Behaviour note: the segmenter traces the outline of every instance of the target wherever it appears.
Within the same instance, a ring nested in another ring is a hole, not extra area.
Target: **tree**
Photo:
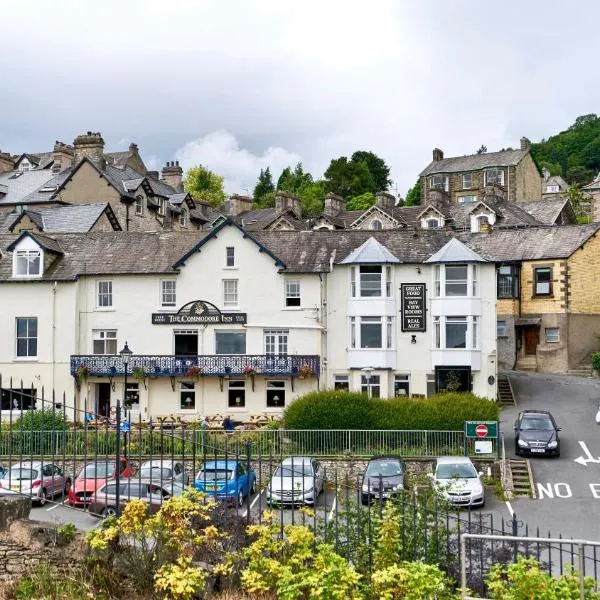
[[[487,146],[486,146],[482,144],[480,148],[477,150],[477,154],[482,154],[487,153]]]
[[[324,181],[316,181],[318,182],[306,183],[299,189],[297,194],[300,198],[304,216],[312,217],[319,215],[322,211],[324,203],[324,199],[326,194],[326,186]]]
[[[421,204],[421,182],[419,178],[414,186],[410,188],[406,196],[404,204],[406,206],[416,206]]]
[[[570,185],[565,192],[566,197],[570,200],[577,218],[588,216],[590,216],[585,213],[589,212],[590,202],[586,195],[582,191],[578,185]]]
[[[584,165],[589,168],[596,170],[600,168],[600,135],[591,142],[584,147],[581,153],[581,159]]]
[[[348,161],[347,157],[343,156],[337,159],[333,159],[325,173],[325,178],[329,191],[346,198],[358,196],[367,192],[375,193],[376,190],[373,178],[365,162],[356,162]]]
[[[373,192],[386,191],[391,184],[390,176],[390,169],[382,158],[379,157],[371,151],[357,151],[352,154],[351,162],[358,163],[362,162],[366,163],[368,169],[372,176],[375,188]]]
[[[365,210],[369,208],[374,204],[376,199],[374,194],[371,192],[366,192],[358,196],[351,197],[347,201],[347,210]]]
[[[298,162],[292,172],[291,167],[286,167],[282,172],[277,183],[277,190],[286,191],[297,195],[303,186],[313,183],[313,178],[311,174],[307,172],[304,172],[303,167],[301,162]]]
[[[201,165],[189,169],[183,183],[185,191],[191,194],[193,198],[203,200],[210,203],[214,207],[220,206],[226,199],[223,182],[224,180],[223,176],[218,175]]]
[[[265,170],[261,169],[257,182],[253,192],[253,197],[255,202],[259,203],[265,195],[276,190],[272,180],[272,177],[269,166]]]
[[[573,185],[584,185],[592,180],[594,176],[594,171],[590,169],[586,168],[582,166],[574,166],[567,169],[565,178],[567,182]]]

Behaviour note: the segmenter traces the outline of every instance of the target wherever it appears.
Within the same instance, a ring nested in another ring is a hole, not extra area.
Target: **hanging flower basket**
[[[202,373],[202,368],[197,366],[193,366],[188,368],[184,375],[186,377],[192,378],[193,379],[197,381]]]
[[[252,376],[257,374],[257,372],[255,368],[249,365],[246,365],[243,369],[243,374],[248,376]]]
[[[309,377],[313,375],[313,368],[308,365],[301,365],[299,369],[299,374],[300,378],[305,378]]]
[[[132,371],[132,375],[135,380],[141,381],[145,379],[146,378],[146,374],[143,368],[139,367],[135,367]]]
[[[80,384],[86,380],[88,380],[87,379],[89,375],[89,368],[85,365],[81,364],[78,368],[76,372],[76,377],[78,381]]]

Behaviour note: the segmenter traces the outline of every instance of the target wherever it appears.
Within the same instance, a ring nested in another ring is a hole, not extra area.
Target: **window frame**
[[[266,395],[265,398],[266,407],[270,409],[280,409],[286,406],[286,391],[285,381],[281,380],[267,380],[265,388]],[[280,403],[273,404],[273,399],[278,394],[282,394],[282,398],[280,399]]]
[[[359,325],[358,330],[360,343],[359,344],[359,348],[363,350],[381,350],[385,349],[385,339],[384,318],[381,316],[365,316],[359,316]],[[363,335],[363,327],[370,328],[374,330],[378,327],[380,344],[376,346],[365,346],[364,344],[363,337],[368,337]]]
[[[226,249],[226,268],[233,268],[236,266],[235,263],[235,247],[231,246],[227,246]]]
[[[463,297],[469,297],[469,270],[470,265],[468,263],[444,264],[444,297],[448,298]],[[449,274],[460,268],[461,269],[465,269],[465,278],[449,278]],[[464,286],[464,293],[455,294],[457,293],[449,294],[449,286],[460,286],[460,290]]]
[[[553,266],[533,266],[533,297],[553,297]],[[548,272],[548,280],[547,282],[539,280],[539,275],[543,272]],[[545,283],[549,284],[548,285],[548,292],[540,292],[538,286]]]
[[[265,329],[263,332],[263,340],[265,351],[265,355],[270,356],[287,356],[289,348],[289,329]],[[270,338],[274,338],[271,341]]]
[[[187,228],[188,225],[187,210],[186,208],[182,207],[181,210],[179,217],[179,224],[182,228],[183,227]]]
[[[42,276],[43,253],[41,249],[18,249],[14,252],[13,275],[14,277],[25,278],[33,278]],[[31,265],[36,263],[36,257],[38,267],[37,272],[32,272]],[[26,265],[26,272],[20,273],[18,267],[23,264]],[[25,262],[21,262],[23,258]]]
[[[381,265],[360,265],[358,271],[359,276],[358,283],[359,298],[379,298],[383,297],[383,269]],[[379,275],[379,284],[378,289],[373,285],[376,281],[373,276],[377,274]],[[371,284],[373,287],[362,287],[366,284]],[[380,292],[378,293],[362,293],[366,291]]]
[[[301,308],[301,279],[287,279],[286,277],[284,290],[285,292],[285,308]],[[291,289],[294,287],[298,289]]]
[[[189,382],[181,381],[179,387],[179,411],[185,411],[194,412],[196,409],[196,393],[195,382]],[[189,395],[192,399],[192,402],[188,403],[184,402],[183,395],[184,393]],[[184,407],[184,404],[188,405]]]
[[[37,359],[39,350],[38,346],[39,334],[38,317],[31,316],[27,317],[15,317],[15,358],[22,360],[30,360]],[[19,322],[25,321],[26,330],[25,335],[21,336],[19,334]],[[23,355],[19,351],[19,342],[24,340],[26,351]],[[30,326],[35,322],[35,336],[30,335]],[[32,344],[36,353],[30,353]]]
[[[370,229],[373,230],[378,231],[383,229],[383,224],[380,219],[373,219],[370,224]]]
[[[473,173],[463,173],[462,176],[462,189],[464,190],[468,190],[472,189],[472,177]],[[466,183],[467,177],[468,179],[468,186]]]
[[[117,355],[118,341],[118,329],[92,329],[92,355],[109,356],[113,356]],[[107,343],[114,341],[114,353],[106,352]],[[104,346],[104,352],[96,352],[96,342],[102,342]],[[106,337],[107,333],[114,333],[114,337]]]
[[[432,217],[430,218],[425,219],[426,229],[439,229],[440,227],[440,220]]]
[[[449,190],[449,177],[446,175],[439,174],[435,174],[430,176],[430,189],[440,189],[440,186],[436,183],[436,179],[441,179],[441,189],[446,192],[450,191]]]
[[[246,353],[247,343],[246,330],[232,329],[218,329],[214,331],[215,335],[215,355],[223,356],[232,355],[245,355]],[[239,336],[243,334],[243,350],[239,352],[220,352],[219,349],[219,336],[228,335],[233,335]]]
[[[228,408],[233,409],[246,409],[246,383],[245,379],[232,379],[228,381],[227,392],[227,398]],[[237,397],[241,399],[240,403],[234,402]],[[239,396],[234,396],[234,394],[239,394]]]
[[[406,373],[395,373],[394,378],[393,387],[394,397],[410,397],[410,374]],[[405,389],[407,393],[401,394],[397,392],[401,389]]]
[[[349,391],[349,374],[334,374],[334,379],[333,386],[334,390],[343,391]]]
[[[138,216],[143,217],[144,215],[144,202],[143,204],[144,199],[142,195],[137,195],[135,199],[135,215]]]
[[[545,343],[549,344],[548,343],[552,344],[556,343],[560,343],[560,327],[544,327],[544,335]],[[549,332],[555,332],[556,334],[555,339],[550,339],[554,337],[553,335],[549,336]]]
[[[167,209],[166,211],[167,205],[167,200],[168,199],[159,197],[157,201],[158,203],[158,211],[157,211],[159,216],[166,217]]]
[[[505,319],[497,319],[497,323],[496,336],[499,337],[508,337],[507,330],[507,324]]]
[[[477,202],[477,196],[473,194],[464,194],[466,195],[459,196],[458,199],[458,203],[469,204]],[[469,200],[465,199],[469,198]]]
[[[469,318],[464,315],[447,315],[444,320],[444,350],[463,350],[472,349],[469,345]],[[464,326],[464,345],[448,347],[448,327],[459,326],[457,325]]]
[[[519,276],[520,274],[517,265],[508,264],[510,265],[500,265],[497,270],[497,299],[519,299]],[[508,273],[502,273],[503,269],[509,269]],[[510,291],[507,295],[506,289],[510,286]]]
[[[96,283],[96,309],[110,309],[114,307],[113,300],[113,280],[98,280]],[[106,291],[101,291],[101,286],[106,285],[110,288]],[[101,298],[103,298],[109,303],[103,304]]]
[[[239,279],[222,279],[223,306],[231,307],[235,307],[239,306]],[[227,290],[228,285],[231,285],[235,288],[234,291],[230,290]]]
[[[177,300],[177,280],[173,279],[165,279],[160,281],[160,307],[175,307]],[[173,289],[170,291],[164,288],[168,287],[167,284],[173,284]],[[167,300],[165,299],[170,296],[172,296],[172,301]]]
[[[360,388],[361,393],[366,393],[369,397],[374,398],[381,398],[381,374],[376,374],[370,373],[368,376],[361,373]],[[376,393],[373,392],[376,390]]]
[[[504,179],[505,181],[504,172],[504,168],[489,168],[484,170],[484,177],[485,185],[498,185],[502,187],[504,186]],[[491,173],[494,173],[493,181],[490,182],[489,178]],[[498,183],[498,173],[500,176],[500,180]]]

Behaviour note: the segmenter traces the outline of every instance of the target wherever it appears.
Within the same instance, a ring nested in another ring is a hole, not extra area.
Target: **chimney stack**
[[[71,165],[74,157],[74,146],[66,144],[57,140],[54,145],[53,152],[53,158],[52,173],[59,173]]]
[[[288,209],[292,211],[298,219],[302,219],[302,210],[300,198],[288,192],[278,190],[276,193],[275,204],[276,211],[279,213],[283,212]]]
[[[77,136],[73,142],[74,152],[74,156],[73,163],[76,164],[86,157],[94,163],[100,170],[105,170],[106,162],[104,155],[104,141],[100,132],[94,132],[88,131],[87,133]]]
[[[385,210],[393,210],[396,203],[396,199],[394,195],[386,191],[381,191],[376,193],[375,205]]]
[[[161,172],[163,181],[179,192],[183,191],[182,183],[183,177],[183,170],[180,166],[178,161],[170,161],[163,167]]]
[[[444,157],[443,152],[443,151],[438,148],[434,148],[433,151],[433,160],[434,162],[438,162],[442,161]]]
[[[223,212],[228,216],[236,216],[244,212],[251,210],[252,206],[252,198],[248,196],[244,196],[236,194],[234,194],[227,200],[226,200],[223,206]]]
[[[337,195],[330,191],[325,197],[324,202],[324,214],[328,216],[334,216],[339,213],[346,210],[346,200],[342,197]]]
[[[520,140],[520,149],[523,150],[530,150],[531,148],[531,141],[526,137],[522,137]]]
[[[14,170],[14,163],[9,152],[0,152],[0,173],[10,172]]]

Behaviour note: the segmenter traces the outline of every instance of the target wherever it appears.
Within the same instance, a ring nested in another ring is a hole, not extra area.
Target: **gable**
[[[87,160],[83,160],[74,171],[61,186],[57,194],[59,199],[64,202],[70,204],[87,204],[103,202],[119,202],[121,195],[107,179],[101,175],[100,171]]]
[[[350,228],[355,229],[371,229],[374,221],[379,221],[382,225],[382,229],[391,229],[406,225],[406,223],[398,220],[377,206],[373,205],[361,214],[355,221],[350,224]]]

